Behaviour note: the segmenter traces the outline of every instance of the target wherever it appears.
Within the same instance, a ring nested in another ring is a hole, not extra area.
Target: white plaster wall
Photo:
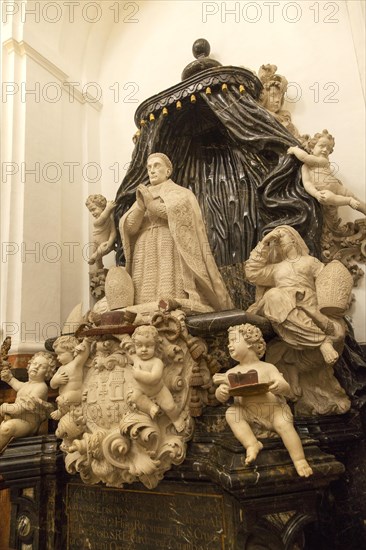
[[[100,103],[72,101],[65,93],[54,109],[45,101],[14,113],[10,100],[2,107],[16,128],[15,147],[6,149],[7,160],[14,158],[17,148],[24,149],[22,156],[31,162],[40,157],[43,162],[79,162],[81,167],[90,162],[101,165],[101,177],[92,183],[80,174],[72,184],[66,176],[54,188],[48,184],[37,188],[39,200],[30,200],[34,190],[29,189],[17,199],[17,208],[26,200],[24,221],[16,212],[5,224],[8,239],[10,228],[16,239],[45,237],[68,242],[87,243],[90,221],[84,202],[89,193],[102,192],[109,198],[113,198],[130,160],[133,147],[131,139],[135,129],[133,118],[137,105],[147,98],[179,82],[182,70],[192,59],[191,48],[195,38],[204,37],[211,43],[211,55],[225,65],[241,65],[257,70],[262,63],[277,63],[278,71],[294,83],[289,90],[289,99],[298,98],[286,105],[301,132],[313,133],[327,127],[336,137],[336,147],[332,159],[339,167],[339,177],[354,191],[365,198],[365,154],[363,81],[362,77],[364,33],[359,23],[365,17],[361,1],[312,2],[304,1],[207,2],[183,0],[128,2],[98,1],[100,20],[95,23],[88,22],[81,11],[89,2],[82,0],[71,18],[69,9],[59,0],[60,20],[52,24],[41,14],[38,22],[32,17],[22,18],[20,13],[5,27],[5,37],[24,41],[66,75],[82,91],[86,87],[93,94],[101,92]],[[46,317],[62,323],[73,306],[88,296],[87,265],[80,256],[74,263],[65,253],[57,266],[44,265],[35,272],[27,265],[22,276],[8,263],[1,273],[8,286],[2,314],[31,318],[35,309]],[[357,339],[366,342],[365,285],[364,279],[356,290],[357,303],[352,309]],[[28,74],[11,75],[14,63],[4,67],[6,78],[39,80],[44,83],[55,79],[52,75],[40,73],[36,63],[28,63]],[[34,221],[42,217],[43,236],[34,228]],[[349,209],[342,209],[345,220],[358,217]],[[9,209],[14,198],[6,189],[4,197]],[[15,292],[23,285],[22,293]],[[33,304],[27,298],[31,293]],[[51,10],[47,17],[55,16]]]
[[[2,107],[5,123],[2,129],[2,164],[14,162],[17,170],[15,174],[2,176],[1,227],[2,255],[1,270],[1,329],[12,337],[12,353],[27,353],[42,349],[45,338],[57,335],[71,309],[80,301],[84,301],[86,310],[89,300],[88,281],[88,269],[82,249],[89,242],[88,215],[84,204],[88,185],[83,175],[83,168],[89,161],[89,153],[97,163],[96,150],[92,142],[98,143],[99,110],[94,103],[86,103],[80,93],[69,94],[64,82],[82,82],[83,62],[77,63],[77,57],[69,52],[65,58],[62,43],[70,33],[69,25],[65,33],[64,20],[55,26],[47,25],[44,20],[34,21],[19,10],[13,21],[9,19],[2,29],[6,42],[3,48],[3,86],[13,82],[19,88],[18,92],[3,98]],[[85,22],[80,21],[81,32],[75,34],[74,47],[78,36],[87,46],[87,37],[91,27],[87,26],[85,40],[82,31]],[[68,163],[75,163],[73,175]],[[36,168],[36,174],[30,172]]]
[[[64,94],[56,101],[44,100],[53,98],[51,88],[45,89],[50,82],[55,82],[54,90],[58,93],[61,89],[59,82],[49,70],[27,55],[11,53],[12,62],[21,69],[17,82],[20,88],[25,81],[28,91],[36,89],[36,94],[17,94],[7,107],[9,117],[13,119],[13,143],[3,148],[3,163],[14,162],[16,172],[12,178],[3,173],[2,190],[2,302],[1,319],[13,341],[13,350],[20,352],[30,352],[42,347],[44,339],[58,334],[61,326],[71,308],[87,294],[84,287],[85,265],[82,255],[82,247],[88,240],[87,215],[83,222],[81,206],[85,194],[79,168],[75,170],[75,179],[71,180],[65,162],[76,161],[80,167],[83,161],[83,143],[81,129],[85,124],[80,103],[70,103]]]

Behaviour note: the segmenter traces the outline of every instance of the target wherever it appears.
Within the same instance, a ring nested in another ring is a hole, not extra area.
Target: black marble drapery
[[[229,83],[226,91],[220,86],[213,87],[209,94],[204,88],[196,94],[194,104],[187,98],[180,109],[170,108],[167,116],[161,109],[153,121],[146,121],[134,150],[130,167],[117,193],[115,218],[117,223],[135,200],[135,191],[138,184],[148,182],[146,163],[148,155],[153,152],[163,152],[169,156],[174,166],[172,178],[175,182],[192,190],[198,199],[206,224],[210,244],[218,266],[231,266],[245,261],[253,247],[264,234],[280,224],[288,224],[298,230],[314,255],[318,256],[322,216],[319,204],[305,192],[301,183],[300,164],[295,157],[286,153],[289,146],[298,144],[297,140],[266,110],[247,92],[241,93],[238,86]],[[117,264],[124,264],[123,251],[119,240],[117,256]]]

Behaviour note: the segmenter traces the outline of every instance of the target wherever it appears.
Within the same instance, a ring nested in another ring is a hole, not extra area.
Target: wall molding
[[[71,83],[67,74],[31,46],[26,41],[18,41],[14,38],[10,38],[3,43],[3,45],[8,54],[14,53],[22,57],[26,56],[33,60],[56,79],[58,80],[63,90],[71,97],[81,104],[90,106],[99,112],[103,109],[103,104],[92,95],[90,93],[84,94],[76,87]]]
[[[364,98],[366,97],[366,88],[365,69],[366,65],[365,44],[365,5],[364,0],[346,0],[346,6],[350,23],[354,48],[358,66],[360,80],[361,82]]]

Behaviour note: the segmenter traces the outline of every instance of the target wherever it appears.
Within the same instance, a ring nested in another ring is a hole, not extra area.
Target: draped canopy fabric
[[[146,163],[148,155],[153,152],[162,152],[169,156],[173,164],[173,180],[178,184],[188,188],[195,194],[203,214],[212,251],[218,266],[229,266],[243,262],[263,235],[278,225],[291,225],[301,234],[314,255],[319,256],[319,248],[322,215],[320,205],[305,192],[301,182],[300,163],[293,155],[287,155],[288,146],[298,145],[297,140],[265,109],[248,93],[241,93],[236,85],[229,85],[225,92],[220,86],[214,88],[208,95],[203,89],[197,94],[195,103],[183,100],[181,109],[170,109],[167,116],[162,111],[155,118],[142,126],[140,136],[134,150],[130,167],[117,193],[116,225],[135,200],[135,191],[138,184],[148,182]],[[124,264],[122,245],[118,242],[117,263]]]

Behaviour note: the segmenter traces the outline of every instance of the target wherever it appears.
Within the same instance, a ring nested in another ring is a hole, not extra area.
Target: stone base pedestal
[[[315,474],[307,479],[298,476],[281,441],[277,438],[263,440],[264,448],[253,467],[244,464],[245,454],[223,421],[223,411],[219,408],[211,410],[196,421],[195,435],[190,443],[185,463],[169,471],[155,490],[148,490],[139,483],[117,489],[99,485],[84,485],[77,476],[72,477],[65,474],[63,461],[54,436],[41,436],[17,440],[11,444],[0,458],[0,489],[9,488],[11,509],[9,548],[24,550],[151,550],[158,549],[181,550],[315,550],[319,548],[341,550],[359,550],[363,538],[361,501],[366,483],[361,471],[362,432],[359,416],[350,414],[342,417],[315,418],[298,421],[297,428],[302,438],[306,456]]]
[[[182,465],[169,471],[156,489],[149,491],[138,484],[119,489],[113,489],[102,486],[87,486],[69,478],[66,485],[67,550],[77,550],[81,548],[137,550],[169,549],[174,550],[250,550],[255,548],[299,550],[306,548],[304,529],[319,522],[318,508],[330,483],[343,474],[344,466],[331,455],[321,450],[314,439],[308,435],[302,438],[306,456],[314,471],[314,475],[306,479],[298,476],[280,438],[263,440],[265,449],[260,453],[254,466],[245,466],[245,453],[223,421],[223,410],[213,409],[197,421],[194,439],[190,444],[186,460]]]

